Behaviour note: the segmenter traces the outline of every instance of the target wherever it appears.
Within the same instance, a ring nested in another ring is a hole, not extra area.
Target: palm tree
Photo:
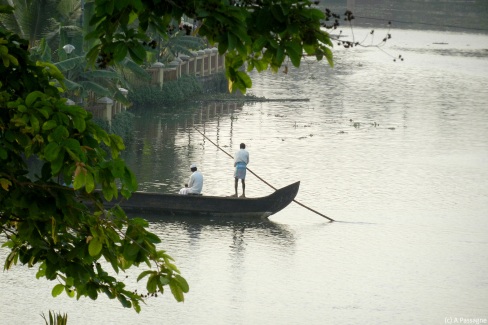
[[[154,63],[154,61],[165,63],[173,61],[179,54],[183,54],[191,56],[191,52],[200,49],[205,48],[205,42],[202,38],[191,35],[192,27],[186,24],[183,24],[179,26],[174,22],[170,27],[170,33],[161,36],[157,31],[150,29],[148,31],[148,36],[156,41],[157,45],[154,49],[148,51],[149,63]]]
[[[51,47],[57,49],[58,56],[60,61],[67,58],[65,51],[61,50],[66,44],[72,44],[75,48],[75,53],[83,54],[83,32],[82,17],[83,13],[82,2],[79,0],[57,0],[56,12],[56,16],[51,19],[51,32],[46,35],[45,37]]]
[[[132,81],[138,82],[150,79],[149,74],[131,60],[127,58],[120,64],[105,70],[91,70],[87,65],[84,49],[84,45],[88,48],[95,44],[84,44],[83,35],[90,31],[88,24],[83,24],[83,15],[90,16],[90,11],[94,9],[92,1],[76,0],[0,0],[0,4],[8,4],[15,7],[13,15],[6,15],[0,14],[0,25],[17,33],[29,41],[32,58],[36,60],[52,62],[63,72],[66,78],[65,83],[67,90],[66,96],[80,102],[86,102],[86,98],[102,97],[106,96],[128,105],[127,100],[118,89],[122,87],[130,90]],[[149,59],[149,64],[155,61],[170,62],[180,54],[191,55],[191,51],[203,48],[205,44],[202,39],[190,35],[191,27],[176,25],[170,36],[150,32],[149,36],[158,41],[158,47],[148,51],[150,56],[151,52],[157,58]],[[74,47],[73,52],[67,53],[63,48],[69,45]]]
[[[161,49],[160,54],[160,61],[165,62],[169,62],[171,61],[180,54],[191,55],[191,51],[197,50],[201,49],[205,47],[205,41],[201,38],[184,34],[184,32],[177,32],[166,40],[163,40],[160,45]]]
[[[120,90],[120,88],[132,89],[130,81],[136,78],[148,80],[150,76],[145,70],[128,58],[117,65],[108,69],[88,69],[86,59],[84,55],[79,55],[53,64],[64,74],[65,78],[64,83],[67,89],[67,97],[74,99],[78,102],[85,102],[88,97],[88,101],[93,101],[98,97],[109,97],[128,106],[130,103]]]
[[[127,76],[129,75],[148,79],[149,75],[132,61],[127,60],[120,65],[106,70],[92,70],[88,69],[83,49],[83,29],[81,25],[82,11],[82,2],[78,0],[24,0],[20,1],[6,0],[0,0],[0,4],[8,4],[15,7],[13,15],[0,15],[0,24],[5,27],[17,33],[29,41],[31,57],[36,60],[52,62],[65,74],[64,84],[67,89],[67,97],[83,102],[89,97],[100,97],[107,96],[125,104],[129,104],[127,100],[119,90],[119,87],[130,88]],[[62,47],[73,46],[73,52],[67,53]],[[84,8],[90,10],[89,4]]]
[[[13,15],[5,14],[0,14],[0,24],[5,28],[19,35],[23,38],[29,41],[29,48],[36,46],[38,41],[39,41],[49,33],[52,31],[52,18],[56,16],[56,7],[58,0],[25,0],[21,1],[7,0],[0,0],[0,4],[9,5],[14,7]]]

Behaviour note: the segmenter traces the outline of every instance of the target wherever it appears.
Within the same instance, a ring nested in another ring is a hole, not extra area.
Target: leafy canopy
[[[145,279],[148,293],[162,292],[167,285],[176,299],[181,302],[190,288],[169,255],[155,247],[161,241],[156,235],[148,231],[148,222],[142,219],[129,219],[119,207],[106,211],[101,199],[110,200],[118,198],[120,192],[125,198],[138,188],[134,175],[118,155],[125,147],[120,137],[107,133],[93,122],[91,114],[80,107],[67,105],[59,88],[54,84],[63,85],[63,76],[54,64],[29,60],[28,42],[15,34],[0,28],[0,239],[10,251],[3,267],[9,269],[19,262],[30,267],[38,266],[37,277],[57,281],[51,295],[56,296],[64,292],[71,297],[87,296],[95,300],[101,292],[113,299],[117,298],[124,307],[132,307],[139,312],[143,297],[125,288],[125,284],[114,275],[133,266],[147,265],[150,269],[141,273],[138,280]],[[33,161],[41,164],[40,169],[33,173],[30,167]],[[0,5],[0,12],[7,13],[11,11],[10,7]]]
[[[87,56],[91,63],[104,67],[124,58],[128,53],[135,62],[142,63],[145,57],[145,45],[148,40],[146,32],[149,28],[167,36],[167,28],[171,22],[181,20],[184,15],[194,19],[198,25],[196,33],[218,47],[219,53],[226,55],[226,75],[230,82],[230,90],[238,89],[244,92],[253,85],[247,73],[240,69],[246,62],[248,71],[255,69],[262,71],[270,68],[277,72],[287,56],[295,67],[299,67],[303,54],[315,56],[318,61],[325,57],[332,65],[331,41],[328,33],[320,27],[326,17],[324,13],[312,6],[313,2],[306,0],[255,0],[241,1],[219,0],[196,0],[192,1],[182,0],[168,1],[146,0],[94,0],[96,7],[95,13],[89,22],[93,29],[85,39],[97,39],[101,41],[93,47]]]

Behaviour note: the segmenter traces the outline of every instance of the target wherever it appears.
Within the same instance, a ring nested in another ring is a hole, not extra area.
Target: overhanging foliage
[[[162,35],[167,35],[167,29],[171,21],[180,21],[183,15],[194,19],[197,23],[196,34],[207,39],[210,43],[218,46],[219,54],[226,54],[226,75],[230,82],[230,90],[238,89],[244,92],[253,85],[246,72],[239,70],[247,62],[248,72],[256,68],[259,72],[270,68],[276,72],[288,56],[294,66],[299,67],[303,54],[315,56],[317,60],[327,59],[332,64],[331,42],[328,34],[322,27],[322,21],[326,18],[325,13],[313,7],[313,2],[305,0],[233,1],[207,0],[185,1],[187,0],[165,1],[143,0],[94,0],[96,7],[95,13],[90,22],[94,30],[85,38],[101,40],[90,51],[87,56],[91,63],[104,67],[112,64],[128,53],[135,62],[142,63],[145,57],[145,44],[152,42],[145,33],[149,29],[158,31]]]
[[[79,107],[67,105],[60,92],[50,81],[55,80],[63,86],[63,75],[53,64],[30,61],[27,41],[8,31],[0,30],[0,188],[0,232],[6,239],[2,246],[10,250],[4,265],[5,270],[20,262],[30,267],[38,266],[37,276],[58,282],[52,290],[52,295],[56,296],[64,292],[70,296],[79,298],[85,295],[95,300],[101,292],[112,299],[116,298],[125,306],[140,311],[141,296],[125,288],[124,282],[117,279],[114,274],[122,272],[133,266],[148,265],[152,270],[141,273],[140,279],[145,278],[148,292],[164,291],[164,286],[169,286],[174,297],[179,301],[184,301],[184,293],[189,291],[188,284],[172,261],[171,257],[155,247],[161,240],[147,229],[149,224],[143,219],[129,219],[119,207],[105,211],[101,201],[115,199],[122,195],[127,197],[138,188],[134,175],[118,155],[125,147],[120,137],[107,133],[93,122],[91,114]],[[34,156],[43,163],[40,173],[30,177],[26,161]],[[0,11],[9,12],[8,7],[0,7]],[[106,271],[107,265],[113,271]]]

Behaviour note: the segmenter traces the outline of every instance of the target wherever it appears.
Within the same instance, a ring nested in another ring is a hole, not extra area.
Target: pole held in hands
[[[323,217],[327,219],[332,222],[336,220],[329,217],[328,217],[321,213],[303,204],[294,199],[293,201],[299,205]],[[210,139],[198,129],[195,126],[194,129],[198,132],[211,143],[223,152],[228,156],[233,159],[234,157],[224,150]],[[266,181],[251,170],[250,169],[246,167],[247,170],[263,182],[270,187],[275,190],[277,190],[277,189]]]

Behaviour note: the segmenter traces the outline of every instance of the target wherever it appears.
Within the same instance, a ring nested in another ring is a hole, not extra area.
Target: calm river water
[[[148,191],[176,192],[189,177],[189,164],[197,163],[205,178],[204,193],[211,195],[229,195],[233,192],[232,160],[198,133],[196,127],[232,155],[241,141],[246,143],[250,153],[250,169],[277,188],[299,180],[302,184],[296,200],[338,221],[333,223],[294,203],[268,220],[257,222],[177,219],[152,222],[152,229],[164,239],[162,246],[172,255],[191,287],[184,303],[177,304],[170,295],[151,299],[139,314],[103,297],[95,302],[88,299],[78,301],[65,297],[51,298],[52,284],[34,278],[35,271],[20,266],[0,276],[0,324],[39,324],[43,322],[38,314],[52,310],[69,313],[69,324],[444,324],[462,319],[488,322],[488,36],[482,35],[402,30],[393,32],[394,39],[382,50],[374,48],[343,49],[335,47],[336,67],[332,69],[324,63],[305,62],[300,69],[289,68],[288,74],[253,74],[253,94],[273,99],[304,98],[310,101],[294,102],[287,101],[240,104],[206,103],[178,114],[152,108],[136,109],[136,138],[125,157],[138,176],[141,189]],[[247,180],[247,196],[267,195],[273,190],[250,174]],[[128,279],[133,282],[138,273],[132,272]],[[368,32],[357,28],[356,35],[364,35]],[[405,60],[392,62],[400,54]],[[6,252],[0,249],[0,259],[4,259]]]

